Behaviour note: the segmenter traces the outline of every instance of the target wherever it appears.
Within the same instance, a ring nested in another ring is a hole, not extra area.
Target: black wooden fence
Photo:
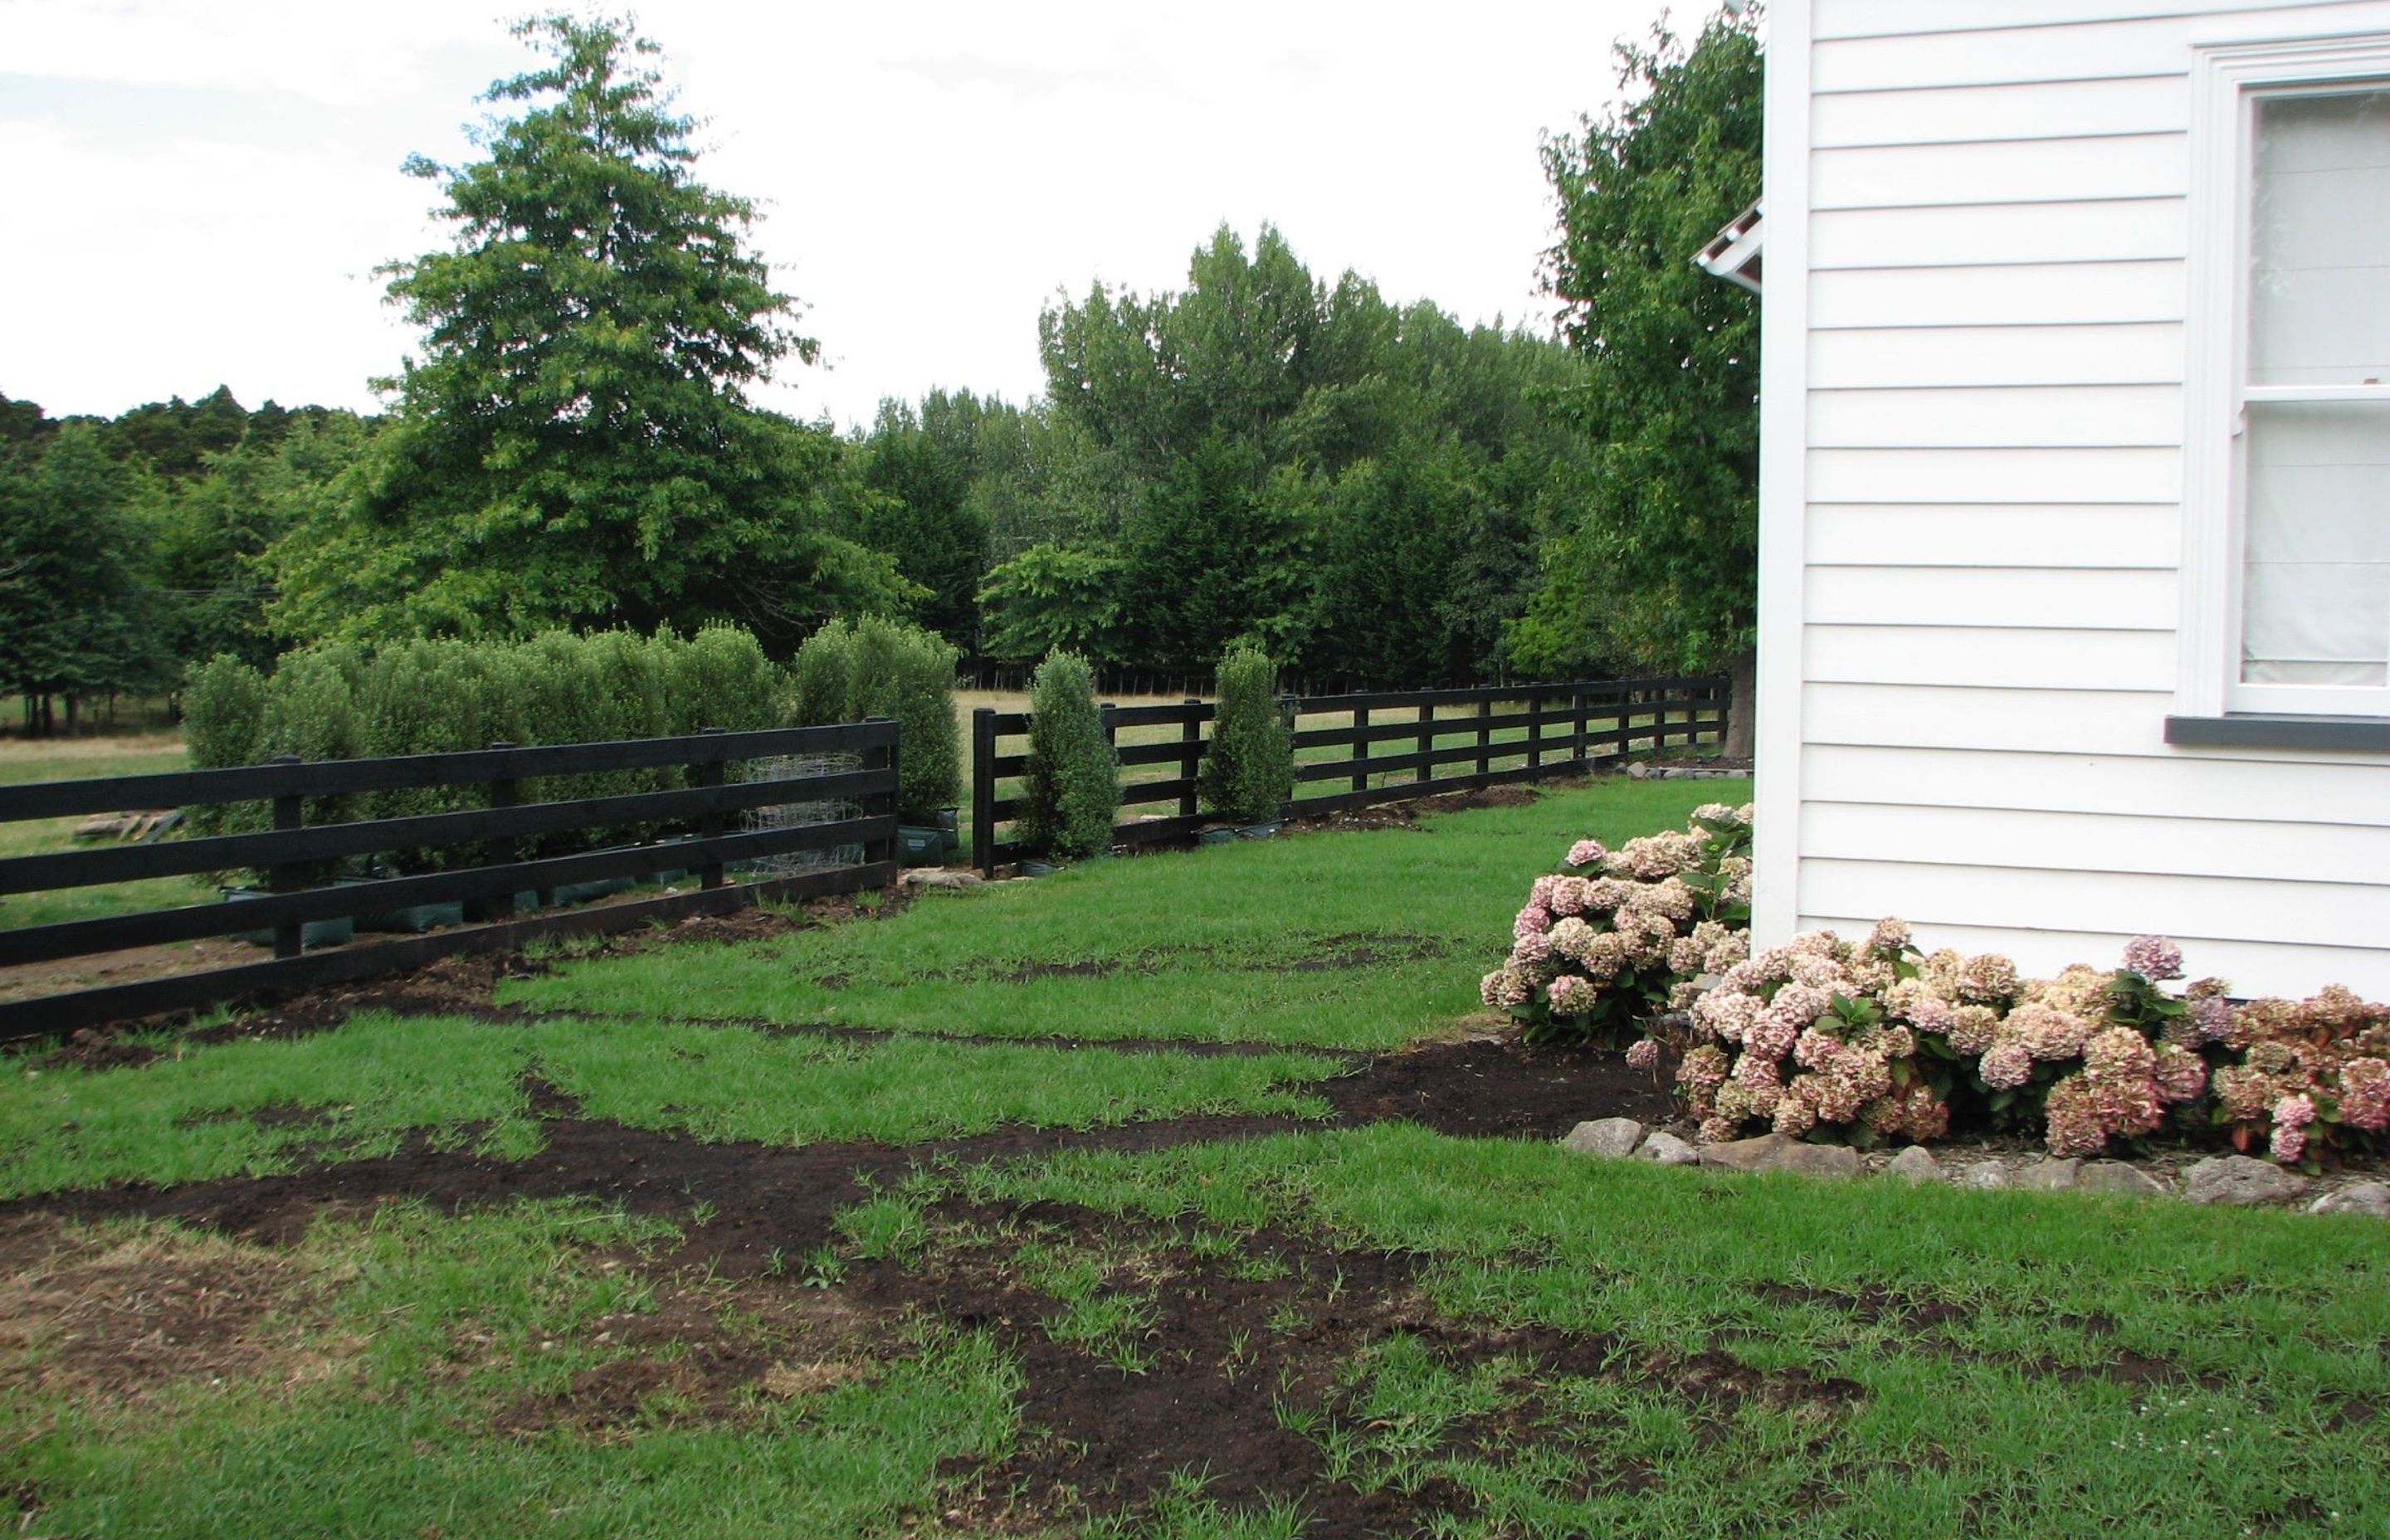
[[[1312,815],[1434,793],[1586,772],[1636,754],[1714,744],[1726,733],[1729,691],[1725,676],[1610,680],[1281,698],[1281,711],[1293,725],[1296,783],[1287,815]],[[1197,779],[1214,709],[1191,698],[1176,704],[1102,705],[1103,724],[1123,771],[1123,821],[1111,831],[1116,846],[1184,840],[1209,821],[1200,813]],[[1006,838],[1021,802],[1002,784],[1026,769],[1025,746],[1009,749],[1004,740],[1025,738],[1031,714],[980,708],[972,716],[972,859],[983,871],[1034,853]],[[1120,741],[1133,728],[1143,741]]]
[[[270,830],[0,858],[0,895],[250,869],[265,873],[265,892],[251,898],[0,930],[0,968],[241,933],[271,931],[276,958],[0,1004],[0,1044],[85,1025],[283,993],[388,972],[456,952],[511,948],[536,935],[606,932],[686,914],[727,912],[762,899],[803,897],[884,886],[895,878],[897,726],[876,718],[852,725],[484,751],[307,764],[289,759],[262,765],[0,788],[0,823],[119,812],[247,803],[271,808]],[[462,903],[480,924],[374,943],[303,952],[305,927],[365,914]],[[425,788],[475,788],[485,807],[420,815],[306,824],[311,801]],[[530,918],[515,918],[516,895],[657,876],[676,869],[695,877],[696,890]],[[684,768],[687,787],[565,800],[536,801],[542,777]],[[863,858],[773,879],[730,885],[725,867],[755,858],[858,848]],[[630,827],[691,830],[682,838],[525,859],[524,844]],[[322,878],[339,865],[392,852],[443,851],[441,870],[334,884]],[[747,809],[828,803],[845,815],[804,826],[731,830],[730,820]],[[777,778],[732,778],[728,767],[741,761],[818,755],[851,768]]]

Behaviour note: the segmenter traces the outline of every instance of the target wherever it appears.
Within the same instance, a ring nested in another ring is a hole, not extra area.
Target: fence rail
[[[1287,816],[1324,814],[1423,795],[1588,771],[1640,752],[1661,752],[1724,738],[1729,687],[1724,676],[1611,680],[1280,698],[1296,754],[1294,796],[1283,807]],[[1127,846],[1182,840],[1210,822],[1200,810],[1198,777],[1214,707],[1190,698],[1176,704],[1103,705],[1103,726],[1123,771],[1123,811],[1163,807],[1114,825],[1113,843]],[[1022,801],[1005,789],[1026,771],[1027,754],[1005,745],[1028,734],[1032,715],[981,707],[971,715],[972,859],[983,873],[1034,852],[1009,835]],[[1176,771],[1157,778],[1136,774],[1156,765]],[[1140,741],[1121,741],[1130,729],[1146,733]]]
[[[516,946],[537,934],[596,933],[685,914],[725,912],[765,898],[810,896],[884,885],[894,878],[899,741],[895,724],[879,719],[853,725],[537,747],[307,764],[288,759],[263,765],[0,788],[0,823],[102,813],[249,804],[270,810],[271,828],[139,845],[0,857],[0,895],[246,869],[265,873],[267,891],[249,898],[0,930],[0,968],[241,933],[271,931],[275,959],[0,1004],[0,1043],[65,1032],[84,1025],[365,978],[454,953]],[[333,952],[304,953],[305,926],[377,913],[460,903],[477,925]],[[571,885],[635,880],[677,870],[697,875],[696,891],[535,918],[515,918],[519,894],[545,898]],[[486,806],[449,812],[308,823],[309,808],[362,792],[474,787]],[[678,769],[689,785],[619,794],[542,799],[541,783],[555,776]],[[332,882],[328,869],[358,857],[442,851],[435,870]],[[522,849],[538,839],[671,828],[689,831],[680,838],[540,855]],[[816,823],[733,831],[729,816],[792,803],[844,810]],[[726,873],[734,863],[825,852],[822,868],[733,885]],[[734,763],[826,755],[836,767],[794,776],[730,777]]]

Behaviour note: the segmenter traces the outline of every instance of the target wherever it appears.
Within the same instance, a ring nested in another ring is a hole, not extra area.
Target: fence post
[[[996,778],[994,767],[996,753],[995,709],[981,706],[972,711],[971,787],[973,858],[983,877],[993,879],[996,864]]]
[[[1423,696],[1419,710],[1419,729],[1416,741],[1417,764],[1415,771],[1415,783],[1424,787],[1433,776],[1433,756],[1434,742],[1434,722],[1435,703],[1433,694]]]
[[[1573,729],[1571,753],[1574,773],[1582,775],[1589,768],[1587,738],[1588,693],[1580,681],[1572,690],[1572,724]]]
[[[1279,699],[1279,710],[1281,722],[1291,743],[1298,725],[1301,711],[1301,699],[1291,694],[1281,694]],[[1282,808],[1282,816],[1292,816],[1300,783],[1290,780],[1287,797]]]
[[[1529,720],[1526,736],[1526,767],[1529,780],[1538,778],[1541,764],[1543,729],[1544,725],[1541,719],[1547,697],[1546,691],[1539,687],[1528,691]]]
[[[1477,703],[1476,754],[1476,774],[1481,779],[1490,775],[1491,748],[1491,735],[1490,719],[1493,703],[1492,694],[1488,692],[1480,694]]]
[[[303,826],[303,799],[294,791],[275,796],[271,814],[275,831],[295,831]],[[303,923],[293,921],[276,925],[273,934],[276,958],[294,958],[302,952]],[[275,865],[268,870],[268,892],[283,894],[297,891],[302,885],[298,869],[287,863]],[[286,754],[274,757],[268,764],[295,766],[302,763],[299,755]]]
[[[515,918],[515,893],[510,881],[506,892],[483,896],[474,906],[474,916],[479,922],[502,922]],[[511,808],[520,804],[520,784],[512,775],[494,777],[489,786],[489,803],[492,808]],[[512,838],[494,841],[490,853],[491,864],[512,864],[520,859],[520,842]],[[510,741],[494,740],[487,746],[494,751],[511,750],[519,746]]]
[[[1633,702],[1637,692],[1631,688],[1620,688],[1613,691],[1611,697],[1616,719],[1616,755],[1623,765],[1632,753],[1632,730]]]
[[[1191,819],[1199,814],[1199,799],[1196,782],[1199,776],[1201,748],[1201,699],[1188,697],[1181,703],[1185,715],[1182,726],[1181,775],[1186,783],[1180,798],[1179,815]]]
[[[893,737],[885,751],[885,769],[887,774],[886,814],[893,818],[901,817],[900,789],[902,736]],[[875,844],[877,848],[876,859],[890,862],[900,862],[900,835],[893,828],[884,841],[866,843],[866,861],[875,860]],[[875,716],[865,719],[869,723],[893,725],[892,718]]]
[[[722,814],[715,809],[700,813],[698,830],[700,841],[707,845],[706,853],[700,865],[700,887],[706,890],[720,889],[725,883],[725,868],[718,851],[710,844],[724,833]],[[695,783],[700,788],[719,788],[725,784],[726,767],[724,760],[718,757],[699,760],[692,767]],[[707,726],[700,730],[700,738],[725,735],[727,729],[717,726]]]
[[[1369,757],[1371,745],[1365,734],[1369,723],[1369,709],[1365,705],[1354,707],[1351,716],[1355,735],[1351,747],[1351,756],[1357,766]],[[1356,792],[1367,791],[1368,783],[1367,770],[1357,768],[1350,778],[1350,790]]]

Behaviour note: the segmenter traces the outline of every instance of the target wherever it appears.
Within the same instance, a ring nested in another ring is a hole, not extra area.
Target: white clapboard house
[[[2306,994],[2332,981],[2390,998],[2390,0],[1770,0],[1765,207],[1726,231],[1703,263],[1765,288],[1756,926],[1765,939],[1902,915],[1926,944],[2003,950],[2035,971],[2078,960],[2111,965],[2125,937],[2163,931],[2242,993]]]

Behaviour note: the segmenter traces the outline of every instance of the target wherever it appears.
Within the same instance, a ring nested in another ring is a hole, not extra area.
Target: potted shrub
[[[1250,837],[1260,838],[1275,831],[1293,786],[1292,738],[1279,708],[1276,668],[1266,655],[1251,647],[1237,647],[1225,655],[1218,665],[1215,711],[1212,737],[1199,773],[1199,790],[1205,807]]]
[[[1058,650],[1047,657],[1032,679],[1031,718],[1020,823],[1024,843],[1050,856],[1082,858],[1108,853],[1119,801],[1118,763],[1104,733],[1090,666],[1077,654]]]

